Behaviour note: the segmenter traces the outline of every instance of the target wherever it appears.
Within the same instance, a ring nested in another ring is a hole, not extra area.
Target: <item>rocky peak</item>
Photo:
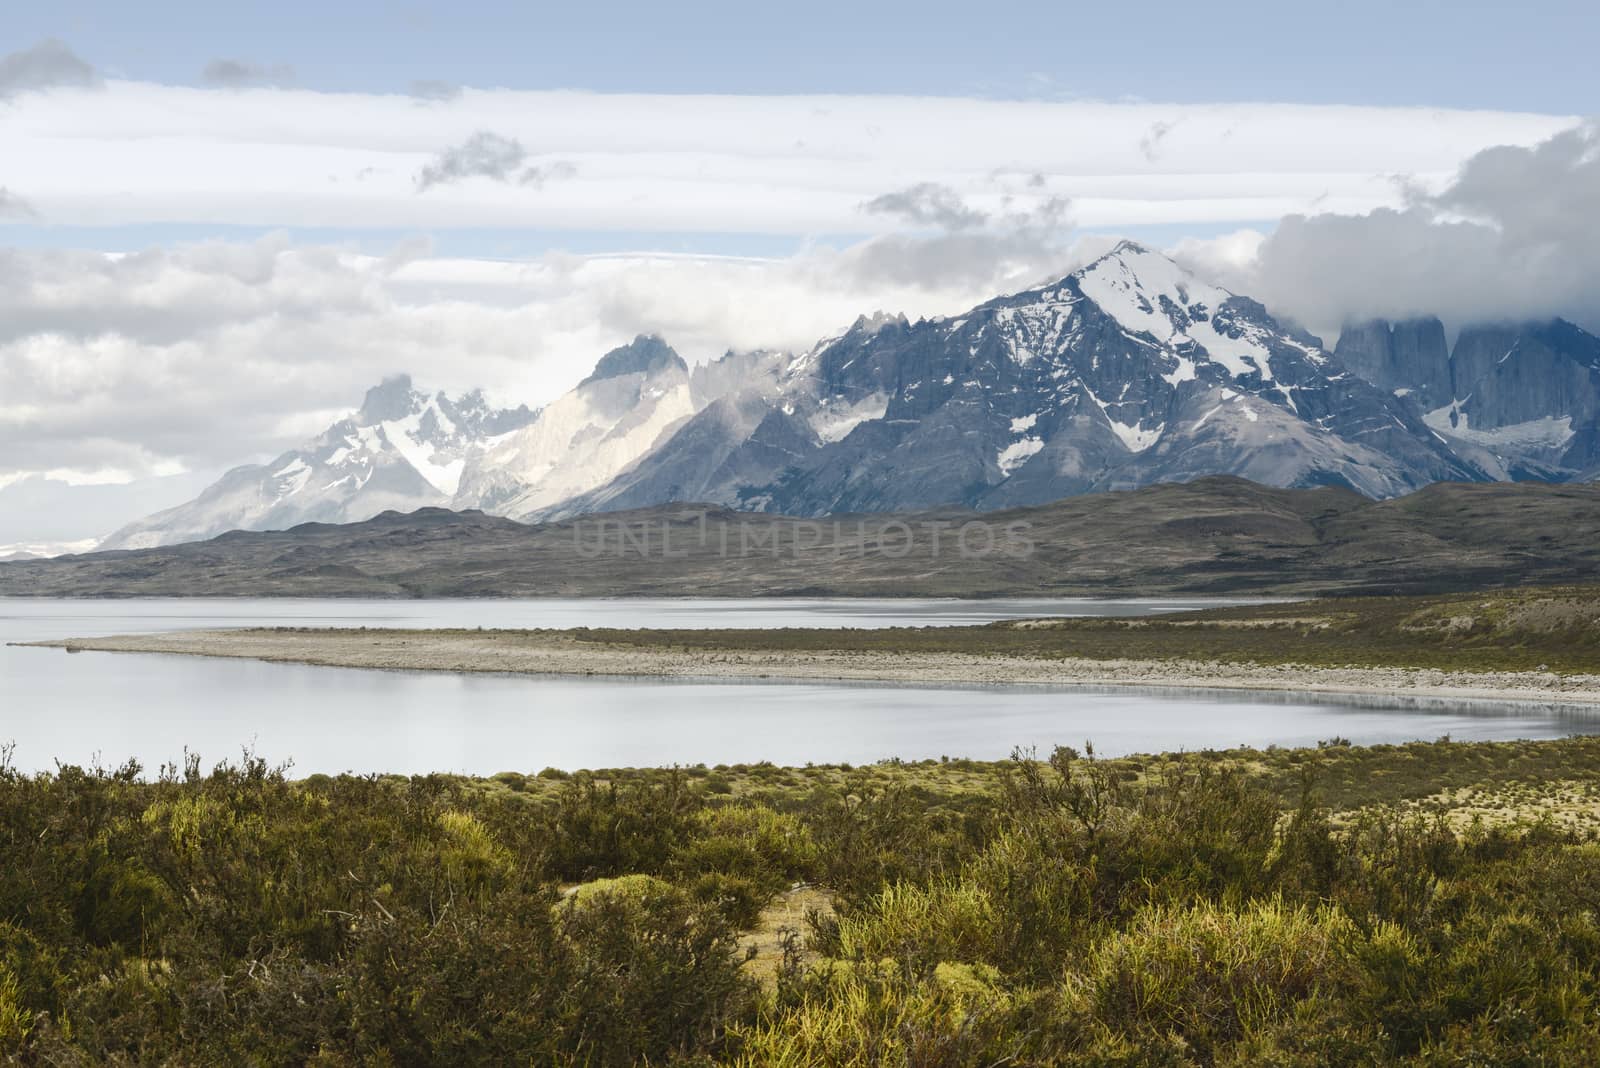
[[[1171,258],[1133,242],[1123,241],[1109,252],[1069,276],[1085,294],[1105,306],[1108,301],[1113,305],[1128,301],[1141,306],[1148,313],[1160,312],[1164,304],[1184,308],[1200,305],[1207,311],[1213,311],[1233,295],[1226,290],[1202,281]]]
[[[1450,357],[1443,324],[1438,318],[1430,316],[1395,322],[1380,319],[1347,325],[1341,332],[1334,355],[1353,373],[1381,389],[1402,396],[1412,396],[1428,409],[1451,400],[1452,376]]]
[[[857,318],[847,332],[846,337],[867,337],[874,336],[889,326],[907,326],[908,322],[904,314],[892,314],[879,309],[870,316],[862,315]]]
[[[366,394],[357,416],[358,425],[371,426],[384,422],[402,419],[413,413],[424,399],[414,390],[411,377],[405,373],[385,378],[380,384],[369,389]]]
[[[536,417],[537,412],[524,404],[513,408],[499,409],[492,407],[482,389],[475,389],[454,400],[441,391],[435,396],[433,404],[443,416],[461,431],[471,436],[491,436],[503,434],[526,425]]]
[[[1477,325],[1462,330],[1452,355],[1453,396],[1440,403],[1456,402],[1469,415],[1473,429],[1486,430],[1528,425],[1540,420],[1564,420],[1568,435],[1600,419],[1600,339],[1560,319],[1543,322]],[[1579,466],[1588,462],[1598,446],[1585,443],[1583,456],[1567,458]]]
[[[593,372],[579,386],[636,373],[651,374],[673,367],[684,373],[688,372],[687,363],[658,336],[641,334],[628,344],[609,351],[598,361]]]

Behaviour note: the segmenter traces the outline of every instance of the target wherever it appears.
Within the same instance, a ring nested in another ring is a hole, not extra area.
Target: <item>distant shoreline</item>
[[[63,639],[19,644],[68,650],[189,655],[335,667],[446,672],[543,675],[1000,685],[1073,685],[1292,692],[1431,699],[1600,705],[1600,674],[1563,674],[1535,671],[1474,671],[1387,667],[1345,667],[1240,663],[1179,659],[1101,659],[923,651],[784,649],[703,649],[603,642],[581,639],[566,631],[431,631],[320,629],[239,629]]]

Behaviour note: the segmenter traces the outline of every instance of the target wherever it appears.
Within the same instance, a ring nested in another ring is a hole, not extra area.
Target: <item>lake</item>
[[[1141,751],[1307,744],[1339,735],[1361,744],[1452,737],[1460,739],[1548,738],[1600,730],[1596,710],[1572,706],[1124,688],[1007,687],[536,677],[354,670],[187,657],[0,647],[0,744],[14,742],[12,764],[27,771],[136,758],[150,770],[195,750],[206,762],[237,757],[245,746],[274,762],[293,760],[294,773],[451,771],[484,774],[505,770],[770,761],[781,764],[868,762],[893,756],[1001,758],[1017,747],[1093,743],[1107,755]],[[710,627],[957,625],[1044,615],[1141,615],[1234,602],[1183,600],[527,600],[365,601],[343,600],[0,600],[0,642],[208,627],[271,625],[410,627]]]

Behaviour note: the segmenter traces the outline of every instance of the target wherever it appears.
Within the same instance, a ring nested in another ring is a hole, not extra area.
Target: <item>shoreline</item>
[[[348,668],[535,675],[992,685],[1059,685],[1256,691],[1447,700],[1600,705],[1600,675],[1526,671],[1476,672],[1421,668],[1270,665],[1193,660],[1054,658],[946,652],[655,648],[580,640],[560,631],[470,631],[213,629],[12,643],[21,646],[83,651],[170,654]]]

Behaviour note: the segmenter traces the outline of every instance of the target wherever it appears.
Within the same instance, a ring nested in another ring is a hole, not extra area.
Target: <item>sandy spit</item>
[[[952,653],[902,653],[835,651],[696,650],[636,647],[580,641],[557,632],[483,631],[439,632],[247,629],[190,631],[21,643],[69,650],[180,654],[357,668],[526,674],[909,682],[948,684],[1051,684],[1257,690],[1600,705],[1600,675],[1568,675],[1534,672],[1455,672],[1385,668],[1334,668],[1287,665],[1257,666],[1194,661],[1049,659]]]

